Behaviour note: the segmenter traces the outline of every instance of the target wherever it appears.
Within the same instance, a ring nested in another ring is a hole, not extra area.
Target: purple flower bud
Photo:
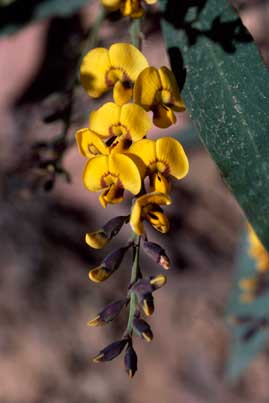
[[[105,280],[110,277],[113,272],[117,270],[121,263],[125,254],[129,247],[129,246],[121,248],[120,248],[112,252],[104,258],[104,259],[99,266],[89,271],[89,277],[93,282],[101,282]]]
[[[108,239],[110,240],[117,235],[121,228],[122,228],[123,224],[127,222],[129,218],[129,216],[118,216],[116,217],[115,217],[106,223],[102,228]]]
[[[123,299],[114,302],[106,306],[95,318],[88,322],[88,325],[92,327],[98,326],[102,326],[116,318],[117,314],[118,316],[119,314],[122,309],[126,304],[128,300],[127,299]]]
[[[128,341],[127,339],[121,339],[123,340],[116,341],[112,343],[100,351],[99,354],[92,360],[96,363],[109,361],[113,359],[119,355],[122,351],[126,345]]]
[[[127,348],[125,353],[124,360],[125,368],[127,372],[130,379],[133,378],[134,375],[137,370],[137,357],[136,353],[131,344],[129,344]]]
[[[135,332],[136,333],[142,338],[148,342],[150,342],[153,338],[153,334],[150,326],[147,322],[142,319],[138,318],[134,318],[133,321],[133,328]]]
[[[166,270],[170,268],[170,261],[163,248],[159,245],[155,243],[147,241],[143,241],[143,247],[145,251],[154,261],[162,266]]]

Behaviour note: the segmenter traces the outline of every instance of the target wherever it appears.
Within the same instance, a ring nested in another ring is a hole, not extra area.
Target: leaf
[[[199,131],[202,141],[215,161],[223,177],[240,204],[264,245],[269,251],[269,109],[269,75],[265,68],[255,45],[236,14],[225,0],[183,0],[179,2],[175,0],[160,0],[162,12],[162,29],[173,69],[182,88],[185,74],[186,80],[182,94],[188,110]]]
[[[249,303],[242,303],[240,297],[241,291],[239,287],[240,280],[254,276],[256,272],[256,262],[248,253],[248,242],[247,235],[244,233],[237,258],[237,272],[233,284],[227,310],[227,316],[237,317],[240,316],[252,316],[257,319],[269,316],[269,299],[267,293]],[[230,348],[227,366],[227,376],[229,380],[236,380],[241,374],[243,370],[247,368],[254,358],[256,358],[257,354],[264,350],[268,340],[268,329],[264,330],[260,330],[245,342],[241,339],[247,328],[245,324],[243,325],[236,325],[231,328],[231,339]]]
[[[7,5],[1,9],[0,20],[0,35],[7,35],[15,32],[20,29],[25,25],[38,20],[56,16],[67,16],[74,13],[91,0],[33,0],[29,1],[19,0],[13,0],[11,4]]]

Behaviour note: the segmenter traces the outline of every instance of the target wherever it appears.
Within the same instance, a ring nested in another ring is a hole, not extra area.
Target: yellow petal
[[[108,102],[98,109],[99,110],[94,111],[90,114],[89,127],[92,131],[96,132],[99,135],[103,137],[108,137],[114,135],[113,131],[115,126],[119,125],[120,121],[120,115],[121,107],[112,102]]]
[[[106,72],[110,69],[111,65],[109,57],[108,50],[104,48],[95,48],[87,53],[84,57],[81,64],[80,69],[80,80],[82,85],[89,95],[95,98],[99,96],[110,88],[106,81]]]
[[[122,2],[121,9],[120,7],[122,15],[126,16],[130,16],[133,18],[140,18],[144,13],[144,11],[140,4],[140,0],[125,0]]]
[[[169,221],[166,215],[161,211],[159,211],[159,209],[154,210],[154,208],[148,212],[145,217],[156,230],[162,233],[167,233],[169,230],[170,226]]]
[[[168,173],[177,179],[181,179],[187,175],[189,169],[189,165],[187,157],[181,144],[175,139],[171,137],[164,137],[156,140],[156,149],[157,159],[164,162],[168,165],[169,169]]]
[[[155,67],[147,67],[140,73],[135,83],[134,90],[134,102],[142,106],[146,110],[150,110],[152,106],[153,106],[155,102],[155,98],[158,91],[161,90],[161,83],[158,71]]]
[[[169,195],[158,192],[152,192],[139,197],[136,201],[140,206],[140,207],[144,207],[149,204],[166,205],[170,205],[171,203],[171,199],[169,196]]]
[[[95,249],[100,249],[104,247],[109,242],[109,238],[107,238],[106,234],[101,230],[95,232],[86,234],[85,239],[86,244]]]
[[[85,186],[88,190],[96,192],[104,188],[106,186],[105,185],[102,181],[103,176],[109,172],[108,165],[108,157],[106,156],[98,156],[94,158],[89,160],[85,167],[83,174],[83,182]]]
[[[162,128],[166,128],[176,123],[176,117],[174,113],[171,108],[161,104],[154,106],[153,113],[153,122],[157,127]]]
[[[146,194],[137,198],[132,208],[130,219],[130,224],[133,230],[136,234],[141,235],[144,233],[144,226],[142,220],[142,216],[143,208],[149,204],[166,205],[171,204],[171,200],[169,196],[168,195],[157,192],[153,192],[153,193]]]
[[[126,82],[117,81],[113,89],[113,98],[116,104],[121,105],[125,104],[125,103],[129,102],[132,97],[133,89],[131,85],[128,82],[124,83]]]
[[[130,136],[133,141],[137,141],[142,139],[146,135],[148,130],[152,127],[152,124],[149,116],[141,106],[134,104],[126,104],[121,107],[120,120],[121,124],[126,127]]]
[[[151,189],[151,191],[154,191],[167,194],[170,193],[171,187],[171,185],[167,178],[159,172],[155,172],[151,177],[150,185]]]
[[[144,234],[144,226],[142,220],[142,208],[140,204],[136,200],[132,208],[130,219],[130,224],[132,229],[137,235],[141,235]]]
[[[97,283],[105,281],[108,277],[109,278],[112,273],[113,272],[108,271],[106,268],[101,265],[91,270],[88,275],[90,280]]]
[[[120,8],[121,0],[101,0],[101,2],[103,6],[111,11],[114,11],[119,9]]]
[[[83,156],[88,158],[90,159],[96,156],[97,155],[105,155],[109,152],[108,148],[99,136],[94,133],[87,128],[83,128],[83,129],[78,130],[75,135],[78,148],[80,152]]]
[[[147,139],[143,139],[135,143],[129,148],[128,152],[137,156],[142,160],[147,167],[150,167],[150,165],[155,163],[157,157],[156,156],[156,145],[155,141]]]
[[[133,160],[126,155],[122,154],[114,153],[109,155],[109,170],[115,174],[119,176],[119,179],[122,184],[124,189],[129,190],[131,193],[136,194],[140,192],[141,186],[141,179],[140,175],[139,170]]]
[[[110,46],[109,53],[111,64],[117,68],[121,69],[126,77],[126,81],[130,80],[134,82],[139,74],[144,68],[148,66],[148,63],[145,57],[137,48],[130,44],[124,43],[117,43]]]
[[[123,197],[124,189],[118,186],[118,184],[112,184],[110,187],[103,192],[102,193],[99,197],[99,200],[101,204],[105,209],[107,205],[108,204],[115,204],[119,203],[123,201]]]
[[[146,3],[151,5],[152,4],[156,4],[157,2],[157,0],[144,0]]]
[[[185,106],[180,94],[178,87],[177,82],[173,73],[173,72],[163,65],[159,70],[159,74],[162,86],[163,91],[162,92],[163,102],[174,109],[175,110],[180,112],[185,110]]]

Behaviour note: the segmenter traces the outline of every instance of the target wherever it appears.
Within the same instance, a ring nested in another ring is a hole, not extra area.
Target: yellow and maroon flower
[[[110,89],[114,87],[113,94],[115,102],[121,105],[129,101],[132,96],[133,86],[136,79],[141,71],[148,66],[148,62],[142,53],[137,48],[130,44],[124,43],[117,43],[112,45],[109,49],[103,48],[96,48],[88,52],[83,59],[80,69],[80,77],[81,83],[84,88],[91,97],[97,98]]]
[[[167,205],[171,204],[171,200],[169,196],[165,194],[158,192],[153,192],[141,196],[137,198],[133,206],[131,213],[130,220],[130,224],[133,230],[136,234],[141,235],[144,233],[144,229],[143,220],[147,220],[158,231],[162,233],[168,232],[169,228],[169,223],[168,219],[165,215],[159,205]]]
[[[187,175],[189,169],[189,165],[187,157],[181,144],[175,139],[171,137],[159,138],[157,141],[147,139],[143,139],[130,146],[129,153],[138,156],[143,162],[147,168],[147,173],[150,178],[150,190],[168,194],[170,190],[170,184],[169,180],[171,176],[176,179],[181,179]]]
[[[176,80],[172,71],[170,71],[167,67],[163,66],[159,69],[152,67],[146,67],[139,75],[135,83],[134,90],[134,102],[142,106],[146,111],[153,110],[153,121],[156,126],[162,128],[166,128],[168,127],[176,122],[176,117],[173,111],[185,111],[185,106],[179,92]]]
[[[109,155],[98,156],[89,160],[84,170],[83,179],[84,184],[88,190],[95,192],[103,191],[99,198],[100,202],[104,208],[109,203],[114,204],[119,203],[123,200],[124,188],[134,194],[138,194],[141,187],[141,181],[140,172],[133,160],[126,155],[117,153],[113,153]]]

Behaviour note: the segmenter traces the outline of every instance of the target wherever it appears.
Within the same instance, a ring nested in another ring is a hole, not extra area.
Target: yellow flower
[[[100,96],[114,86],[113,95],[115,102],[121,105],[129,101],[132,96],[133,85],[138,75],[144,68],[148,66],[148,62],[144,56],[137,48],[130,44],[124,43],[117,43],[112,45],[109,49],[101,48],[96,48],[88,52],[83,59],[80,69],[80,79],[82,85],[90,96],[96,98]]]
[[[164,66],[159,69],[152,67],[148,67],[143,70],[138,77],[135,83],[134,90],[134,102],[142,106],[146,111],[153,110],[153,121],[155,125],[161,128],[165,128],[176,122],[176,118],[173,110],[178,112],[186,110],[184,104],[180,95],[176,80],[173,73],[166,67]]]
[[[256,261],[257,266],[257,270],[261,272],[265,272],[269,270],[269,255],[267,251],[262,244],[257,236],[257,235],[253,229],[249,224],[248,226],[249,248],[249,253]]]
[[[137,141],[143,138],[152,126],[149,116],[143,109],[143,108],[135,104],[125,104],[121,106],[111,102],[105,104],[97,110],[92,112],[90,116],[89,126],[90,130],[96,133],[101,137],[108,138],[112,140],[111,146],[114,147],[119,144],[116,151],[124,151],[131,145],[132,141]]]
[[[169,222],[167,218],[160,207],[160,205],[167,205],[171,204],[171,200],[169,196],[165,194],[158,192],[154,192],[152,193],[146,194],[137,198],[133,206],[131,213],[130,220],[130,224],[133,230],[136,234],[141,235],[144,233],[144,226],[142,221],[145,219],[151,223],[154,228],[158,231],[162,233],[168,232],[169,228]]]
[[[101,137],[87,128],[82,128],[77,131],[75,135],[78,148],[79,152],[85,157],[90,159],[95,157],[99,155],[108,155],[109,153],[109,148],[103,141]]]
[[[84,170],[83,177],[83,182],[87,189],[94,192],[103,191],[99,198],[100,202],[104,208],[109,203],[113,204],[120,203],[123,199],[124,188],[134,194],[139,193],[141,186],[141,179],[139,170],[135,163],[127,156],[123,154],[113,153],[109,155],[98,156],[89,160]]]
[[[138,156],[143,161],[147,168],[150,179],[150,190],[168,194],[170,189],[169,177],[171,176],[177,179],[181,179],[187,175],[189,169],[189,165],[187,157],[181,144],[175,139],[171,137],[164,137],[155,141],[147,139],[143,139],[130,146],[129,153]]]
[[[140,0],[101,0],[103,6],[106,8],[111,11],[120,10],[123,16],[129,16],[132,18],[139,18],[143,16],[144,12],[144,10],[142,6],[142,1]],[[157,0],[144,0],[145,3],[149,4],[153,4],[157,2]]]

